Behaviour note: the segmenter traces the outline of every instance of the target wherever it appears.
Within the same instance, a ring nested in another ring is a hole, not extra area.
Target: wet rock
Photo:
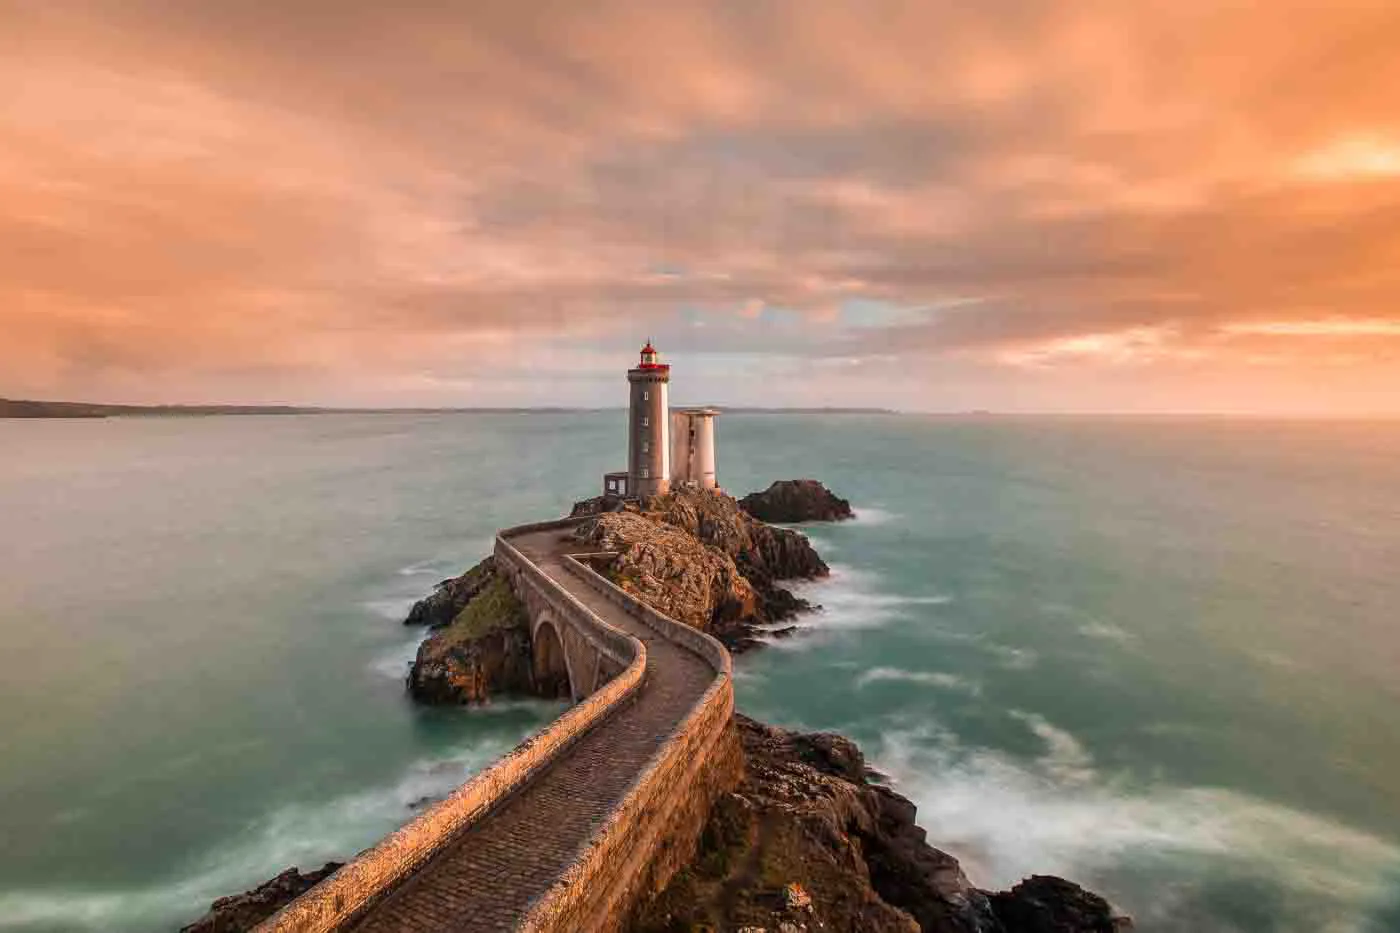
[[[1018,933],[1121,933],[1132,929],[1131,920],[1115,912],[1103,898],[1067,880],[1052,876],[1033,875],[1008,891],[991,894],[992,909],[1007,931]]]
[[[848,501],[837,496],[816,480],[808,479],[775,481],[766,490],[749,494],[739,501],[740,506],[748,513],[765,522],[790,523],[817,521],[839,521],[853,518],[854,514]]]
[[[915,805],[889,788],[869,783],[862,753],[851,740],[830,733],[800,734],[770,727],[736,714],[735,719],[745,754],[746,776],[741,786],[716,802],[693,862],[633,919],[631,933],[656,933],[693,930],[784,929],[868,931],[872,933],[1119,933],[1131,929],[1130,921],[1115,916],[1105,901],[1064,880],[1033,878],[1009,892],[990,894],[971,885],[954,857],[929,845],[915,818]],[[1043,925],[1042,915],[1061,925]]]
[[[303,873],[293,866],[270,880],[247,892],[218,899],[211,906],[209,912],[195,922],[181,928],[180,933],[244,933],[251,930],[295,898],[340,868],[342,863],[329,861],[319,870]]]

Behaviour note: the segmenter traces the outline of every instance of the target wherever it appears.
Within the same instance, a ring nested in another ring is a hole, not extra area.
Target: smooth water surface
[[[1003,886],[1030,872],[1062,873],[1108,894],[1147,931],[1397,931],[1400,917],[1400,424],[724,415],[717,430],[721,481],[739,495],[781,477],[819,477],[857,505],[857,521],[805,528],[835,569],[831,580],[802,587],[823,608],[799,635],[738,660],[740,709],[774,722],[848,732],[917,804],[932,841],[957,853],[978,883]],[[0,422],[0,930],[172,930],[211,901],[286,868],[354,854],[558,712],[555,704],[511,701],[480,710],[417,710],[403,695],[402,678],[419,634],[398,624],[411,601],[487,552],[496,527],[558,515],[621,463],[622,413],[345,415]]]

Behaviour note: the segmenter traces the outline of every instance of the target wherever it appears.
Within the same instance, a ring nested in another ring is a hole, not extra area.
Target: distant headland
[[[189,404],[135,405],[0,398],[0,419],[90,419],[120,417],[181,417],[337,414],[427,414],[450,413],[541,414],[617,410],[611,406],[594,408],[562,406],[510,407],[469,406],[459,407],[329,407],[285,405]],[[712,406],[718,411],[741,414],[812,414],[895,415],[900,413],[892,409],[857,407],[740,407]]]

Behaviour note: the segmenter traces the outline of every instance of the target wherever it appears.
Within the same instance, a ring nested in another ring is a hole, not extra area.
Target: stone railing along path
[[[495,555],[506,572],[545,589],[621,672],[498,762],[259,926],[258,933],[325,933],[329,931],[613,931],[642,896],[658,889],[689,856],[713,798],[738,777],[739,753],[730,723],[733,706],[730,658],[718,641],[651,610],[575,559],[580,549],[565,532],[574,522],[561,521],[508,530],[497,537]]]

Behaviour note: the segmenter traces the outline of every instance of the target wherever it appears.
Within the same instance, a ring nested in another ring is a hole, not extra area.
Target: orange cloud
[[[158,3],[20,4],[0,3],[0,316],[0,394],[151,400],[249,399],[400,404],[607,403],[613,359],[646,332],[731,367],[734,401],[753,400],[763,387],[743,360],[776,353],[800,371],[828,360],[899,360],[912,381],[896,393],[924,407],[1252,407],[1342,411],[1400,410],[1395,311],[1400,294],[1400,120],[1390,88],[1400,85],[1400,14],[1391,2],[1281,3],[1268,14],[1202,2],[993,3],[815,2],[739,6],[689,0],[661,5],[621,0],[528,14],[512,3]],[[806,391],[879,404],[889,384],[861,361]],[[512,395],[539,391],[524,346],[570,375],[569,398]],[[899,310],[854,327],[842,309],[855,300]],[[1355,385],[1313,376],[1344,358]]]

